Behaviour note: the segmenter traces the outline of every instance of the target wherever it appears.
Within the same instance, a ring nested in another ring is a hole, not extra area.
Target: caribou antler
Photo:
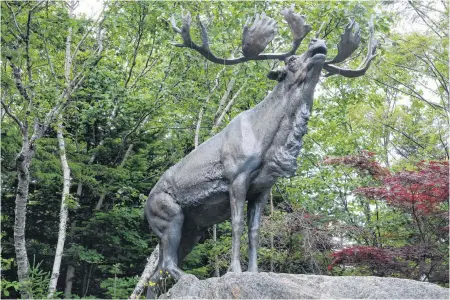
[[[244,26],[243,32],[242,45],[242,50],[245,57],[250,58],[257,57],[266,47],[273,39],[275,35],[276,29],[276,21],[262,13],[260,17],[259,13],[255,15],[255,19],[253,25],[248,29],[248,25],[250,22],[250,18],[248,18]]]
[[[360,31],[358,23],[352,20],[347,24],[344,32],[341,36],[341,40],[338,45],[338,55],[330,61],[326,61],[323,68],[329,72],[326,76],[337,74],[347,77],[356,77],[364,75],[371,63],[372,59],[376,57],[375,50],[376,52],[377,42],[374,38],[373,17],[372,17],[369,23],[370,36],[368,44],[368,52],[366,58],[356,70],[342,68],[331,64],[332,63],[340,63],[347,59],[358,48],[360,41]]]
[[[301,15],[294,13],[294,5],[293,3],[289,9],[285,8],[281,12],[288,24],[290,28],[294,38],[292,47],[290,51],[284,54],[284,58],[285,58],[291,55],[294,55],[296,51],[300,45],[302,41],[311,30],[311,25],[305,23],[305,17]]]
[[[294,13],[294,4],[289,9],[285,9],[281,12],[291,29],[293,36],[293,45],[290,51],[283,53],[266,53],[260,54],[273,39],[275,35],[276,27],[276,23],[272,18],[268,17],[263,13],[262,15],[256,15],[252,26],[248,29],[249,18],[244,26],[242,42],[243,44],[243,52],[244,56],[238,58],[230,59],[219,58],[212,53],[209,47],[208,35],[205,27],[198,17],[199,26],[201,30],[202,46],[197,45],[192,39],[190,35],[191,16],[189,12],[182,16],[182,29],[178,28],[173,15],[171,18],[172,27],[175,32],[180,34],[183,40],[183,44],[174,44],[178,47],[185,47],[193,49],[201,54],[206,58],[212,62],[227,65],[232,65],[252,60],[269,60],[276,59],[283,60],[289,56],[294,55],[304,38],[311,29],[310,25],[305,23],[305,17]]]

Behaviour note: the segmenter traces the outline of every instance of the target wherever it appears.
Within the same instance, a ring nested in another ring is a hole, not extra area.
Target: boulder
[[[405,279],[383,277],[361,276],[335,276],[269,273],[251,273],[245,272],[240,274],[229,273],[219,278],[215,277],[204,280],[200,280],[192,275],[185,275],[165,294],[159,297],[162,299],[265,299],[370,299],[449,299],[449,289],[434,284]]]

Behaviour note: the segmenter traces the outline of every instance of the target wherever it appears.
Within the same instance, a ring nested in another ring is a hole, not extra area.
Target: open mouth
[[[315,47],[312,51],[312,55],[311,56],[313,57],[319,54],[324,55],[328,54],[327,53],[327,48],[324,46],[320,46],[316,48]]]

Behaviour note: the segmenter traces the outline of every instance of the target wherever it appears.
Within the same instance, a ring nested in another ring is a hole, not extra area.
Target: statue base
[[[333,276],[275,273],[251,273],[245,272],[240,274],[229,273],[219,278],[215,277],[204,280],[200,280],[192,275],[185,275],[165,294],[159,299],[291,299],[362,299],[366,298],[379,299],[449,299],[449,289],[434,284],[406,279],[366,276]]]

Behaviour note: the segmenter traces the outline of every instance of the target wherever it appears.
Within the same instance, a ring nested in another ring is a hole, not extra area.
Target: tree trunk
[[[86,297],[87,294],[89,289],[91,279],[92,271],[94,267],[93,263],[92,265],[91,263],[87,277],[86,286],[83,294],[83,298]]]
[[[83,263],[83,279],[81,289],[81,296],[84,297],[86,288],[87,274],[88,274],[87,271],[87,264],[85,263]]]
[[[201,123],[202,121],[203,115],[208,103],[210,100],[215,90],[218,88],[220,75],[222,74],[225,69],[224,67],[222,70],[217,73],[215,80],[215,84],[213,88],[211,90],[202,106],[199,111],[197,124],[196,125],[196,129],[195,133],[194,142],[195,148],[197,148],[199,144],[199,139]]]
[[[29,265],[26,246],[25,235],[26,214],[30,180],[29,173],[30,162],[34,154],[34,146],[29,143],[27,132],[23,132],[22,147],[20,152],[16,159],[16,165],[18,176],[18,184],[15,202],[14,240],[14,247],[15,249],[18,277],[20,285],[20,293],[22,298],[32,298],[32,291],[30,290],[29,275]]]
[[[75,274],[75,269],[73,265],[69,265],[66,274],[66,278],[64,294],[64,298],[69,299],[73,298],[72,297],[72,289],[73,281]]]
[[[158,244],[150,256],[147,260],[147,263],[139,281],[129,299],[138,299],[142,293],[146,285],[147,285],[151,275],[154,273],[157,267],[159,255],[159,244]]]
[[[216,277],[220,277],[220,270],[218,254],[215,254],[214,258],[215,276]],[[213,241],[215,247],[217,243],[217,224],[214,224],[213,227]]]
[[[106,192],[103,192],[100,196],[100,197],[94,209],[96,211],[100,210],[102,205],[103,205],[104,200],[106,195]]]
[[[271,251],[272,253],[270,260],[270,271],[273,272],[274,272],[274,262],[273,258],[274,248],[274,235],[273,231],[271,231],[270,236]],[[272,191],[271,189],[269,198],[270,200],[270,216],[272,222],[273,220],[273,211],[274,213],[273,198]]]
[[[79,182],[77,186],[77,190],[76,195],[79,197],[81,197],[83,188],[83,186],[82,182]]]
[[[73,264],[69,263],[68,268],[66,274],[65,284],[64,295],[65,298],[68,299],[72,298],[72,292],[73,280],[75,273],[75,268]],[[82,189],[77,188],[77,195],[79,199],[81,197]],[[71,225],[72,231],[76,224],[76,219]],[[80,187],[80,186],[81,185],[77,186]]]
[[[32,160],[35,153],[36,141],[43,136],[54,119],[65,108],[64,103],[69,102],[71,93],[79,88],[85,77],[81,76],[77,81],[73,80],[67,84],[59,99],[59,103],[46,113],[44,120],[35,119],[33,136],[29,137],[28,117],[33,107],[33,99],[34,91],[29,95],[23,84],[21,76],[21,69],[14,64],[13,61],[9,60],[12,68],[15,79],[16,86],[24,99],[28,102],[28,106],[23,124],[16,116],[9,114],[18,124],[22,134],[22,147],[16,159],[16,167],[18,175],[18,183],[15,202],[14,243],[15,250],[20,293],[22,298],[29,298],[33,296],[30,285],[29,274],[29,264],[27,255],[25,235],[26,213],[29,190],[30,176],[29,172]],[[33,83],[31,73],[31,62],[27,45],[26,50],[28,78],[31,86]],[[66,68],[72,64],[72,58],[66,59],[65,71],[66,82],[70,76],[70,70]],[[70,8],[69,15],[74,18],[73,11],[79,1],[72,1],[67,2]],[[29,12],[28,26],[27,30],[30,29],[31,12],[41,3],[37,3]],[[71,37],[72,29],[69,28],[69,34],[65,45],[70,48]],[[29,31],[26,39],[29,43]],[[66,54],[66,56],[70,54],[70,49]],[[102,52],[99,50],[97,56]]]
[[[222,97],[219,103],[218,107],[214,116],[214,125],[217,121],[217,120],[225,105],[225,103],[228,98],[230,93],[234,86],[235,82],[235,77],[233,77],[229,82],[227,85],[227,87],[226,91]]]
[[[219,117],[217,119],[212,129],[212,133],[216,133],[215,132],[225,116],[231,108],[234,103],[235,100],[245,86],[245,84],[243,84],[234,95],[230,100],[227,105],[223,110]]]
[[[67,203],[70,191],[71,178],[70,177],[70,169],[67,160],[65,149],[65,144],[63,134],[62,115],[59,116],[60,120],[58,126],[57,133],[57,137],[59,146],[61,163],[63,171],[63,190],[61,199],[60,218],[59,228],[58,239],[55,256],[52,273],[49,285],[49,291],[48,298],[52,298],[54,294],[59,276],[60,269],[66,235],[66,231],[68,216],[68,207]]]
[[[60,269],[66,236],[66,232],[68,216],[68,208],[67,201],[69,196],[71,180],[70,177],[70,169],[67,161],[63,131],[63,127],[62,112],[59,115],[59,120],[57,128],[57,138],[59,147],[61,164],[63,172],[63,187],[61,199],[60,216],[58,238],[54,261],[52,272],[49,284],[48,298],[52,298],[56,290],[57,283],[59,276]],[[64,68],[66,88],[67,92],[70,96],[72,87],[71,82],[72,56],[71,52],[72,36],[72,27],[69,25],[66,40],[65,63]],[[74,10],[78,4],[73,0],[67,2],[69,18],[74,18]]]

